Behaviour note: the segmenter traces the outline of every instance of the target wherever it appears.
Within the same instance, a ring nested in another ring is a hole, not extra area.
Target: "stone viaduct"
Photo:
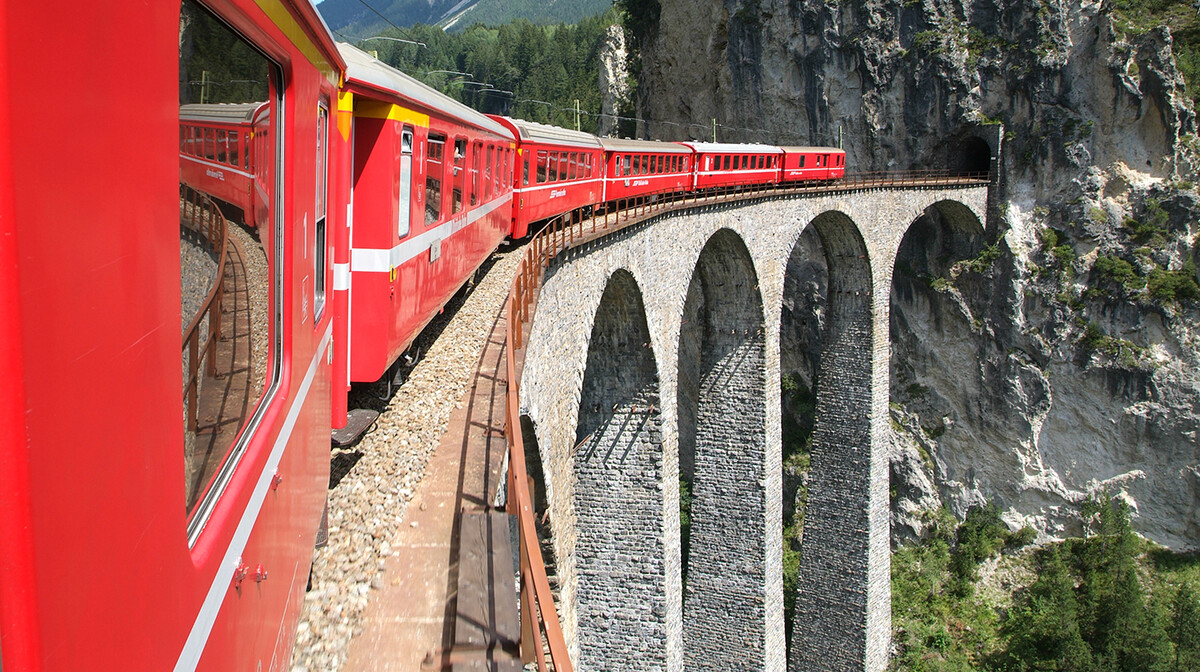
[[[548,508],[560,586],[560,614],[573,659],[581,670],[884,670],[890,647],[889,498],[887,441],[889,429],[889,310],[896,256],[907,233],[918,231],[929,241],[983,240],[989,190],[977,188],[884,189],[764,199],[661,216],[560,255],[546,275],[527,348],[520,395],[530,468],[538,482],[538,509]],[[816,407],[793,633],[786,641],[782,573],[781,365],[799,359],[812,364]],[[680,479],[691,483],[690,542],[681,549]]]

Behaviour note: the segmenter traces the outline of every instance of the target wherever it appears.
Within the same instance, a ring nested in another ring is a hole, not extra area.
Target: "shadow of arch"
[[[579,668],[591,670],[625,669],[633,659],[648,667],[666,667],[666,654],[661,427],[658,371],[649,335],[641,291],[630,272],[617,270],[608,280],[593,322],[581,395],[575,448],[578,581]]]
[[[765,665],[765,493],[764,488],[765,430],[763,309],[756,273],[747,246],[735,232],[722,228],[708,240],[697,260],[685,301],[679,341],[678,382],[680,477],[693,496],[689,511],[690,527],[680,538],[688,550],[680,562],[683,579],[684,667],[690,669],[764,669]]]
[[[827,318],[829,273],[823,244],[815,226],[806,226],[793,245],[785,271],[779,330],[780,362],[780,425],[781,429],[783,577],[785,644],[792,642],[800,542],[802,538],[807,478],[815,418],[818,375],[823,344],[822,337]]]
[[[792,639],[789,652],[789,670],[883,669],[876,657],[886,664],[886,650],[880,656],[875,643],[868,643],[869,633],[877,631],[878,606],[879,586],[871,585],[881,559],[872,555],[880,534],[886,535],[886,514],[871,510],[878,505],[872,470],[872,402],[875,382],[873,359],[874,345],[872,271],[866,245],[855,223],[843,213],[830,210],[811,221],[823,246],[828,281],[826,309],[817,374],[815,424],[812,434],[811,460]]]
[[[530,490],[535,517],[541,514],[548,509],[548,498],[539,441],[537,437],[535,422],[527,415],[521,415],[520,419],[524,448],[526,471],[530,481]]]

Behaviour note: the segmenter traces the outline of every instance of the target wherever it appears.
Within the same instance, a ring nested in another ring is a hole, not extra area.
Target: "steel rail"
[[[507,510],[518,519],[522,637],[521,651],[524,662],[536,662],[538,671],[570,672],[573,668],[549,584],[535,526],[520,418],[520,374],[523,370],[527,332],[531,327],[539,291],[550,263],[562,252],[671,211],[680,211],[745,200],[760,200],[788,196],[902,187],[990,186],[992,177],[989,173],[956,173],[945,170],[860,173],[825,182],[781,186],[776,184],[730,185],[695,191],[666,190],[574,210],[549,219],[543,228],[532,237],[512,281],[507,302],[506,364],[507,368],[506,425],[508,452]]]

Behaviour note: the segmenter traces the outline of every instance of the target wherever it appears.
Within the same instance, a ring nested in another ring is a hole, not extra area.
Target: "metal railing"
[[[183,393],[187,409],[187,431],[195,433],[198,422],[199,369],[202,356],[206,363],[205,367],[207,375],[216,375],[214,348],[221,331],[221,315],[227,240],[227,223],[221,211],[207,195],[185,184],[180,183],[180,227],[194,233],[218,254],[215,280],[182,336],[182,348],[189,352],[187,377],[184,382]],[[206,314],[208,318],[204,346],[199,345],[202,327]]]
[[[667,190],[574,210],[553,218],[530,239],[512,282],[507,302],[506,362],[507,366],[506,430],[509,458],[507,507],[518,518],[521,589],[522,657],[527,663],[536,660],[539,671],[569,672],[573,669],[552,595],[536,531],[524,451],[524,440],[520,419],[519,377],[524,365],[524,347],[536,305],[538,293],[550,263],[561,252],[670,211],[685,210],[728,202],[811,193],[822,193],[896,187],[988,186],[992,181],[989,173],[954,173],[942,170],[850,174],[838,180],[793,185],[759,184],[734,185],[687,192]]]

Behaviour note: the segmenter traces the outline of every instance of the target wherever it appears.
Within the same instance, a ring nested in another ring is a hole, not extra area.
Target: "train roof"
[[[779,147],[768,145],[752,144],[719,143],[697,142],[684,142],[680,144],[693,148],[696,152],[711,153],[780,154],[784,152]]]
[[[647,152],[692,154],[691,149],[679,143],[654,141],[606,138],[601,138],[600,142],[606,151],[625,152]]]
[[[231,123],[243,121],[251,121],[255,115],[256,111],[266,104],[265,102],[254,102],[250,103],[228,103],[184,104],[179,107],[180,120],[199,121],[205,121],[221,123]]]
[[[487,116],[441,93],[349,44],[338,42],[337,46],[347,64],[347,82],[354,82],[401,97],[409,99],[430,108],[443,111],[456,118],[510,140],[515,139],[511,131]]]
[[[780,149],[787,153],[844,153],[843,149],[833,147],[811,146],[781,146]]]
[[[496,120],[515,130],[521,140],[554,144],[575,146],[592,149],[601,147],[601,143],[598,138],[590,134],[549,125],[497,115],[492,115]]]

